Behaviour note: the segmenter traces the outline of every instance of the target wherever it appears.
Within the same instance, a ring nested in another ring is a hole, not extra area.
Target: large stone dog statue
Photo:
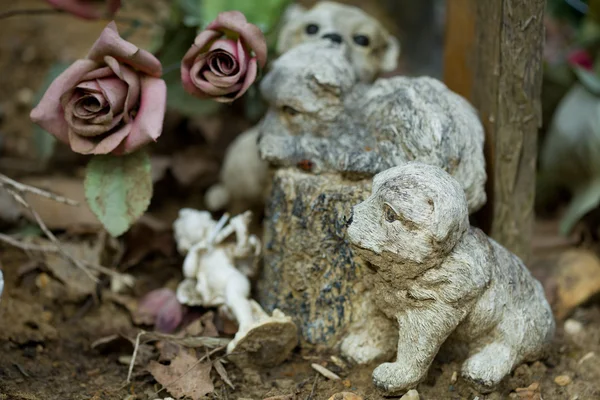
[[[441,168],[420,163],[407,163],[375,175],[371,196],[354,207],[347,235],[354,250],[369,263],[372,272],[365,277],[373,291],[374,302],[383,313],[398,323],[399,335],[396,362],[380,364],[372,374],[375,384],[387,392],[393,393],[415,387],[426,375],[428,368],[444,342],[450,338],[467,344],[470,353],[462,366],[462,376],[483,391],[489,391],[520,363],[538,359],[554,334],[555,324],[550,307],[545,298],[541,284],[533,278],[521,260],[479,230],[469,225],[467,204],[462,186]],[[377,327],[364,325],[376,333]]]

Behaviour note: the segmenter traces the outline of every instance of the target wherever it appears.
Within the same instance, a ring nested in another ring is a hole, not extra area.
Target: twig
[[[13,246],[25,251],[32,251],[51,252],[55,252],[57,251],[56,247],[52,246],[37,245],[29,243],[25,243],[14,238],[9,235],[4,234],[0,232],[0,241],[3,241]]]
[[[145,334],[146,332],[142,330],[138,334],[136,338],[136,340],[134,350],[130,364],[127,379],[127,383],[130,383],[133,370],[138,350],[139,349],[141,336]]]
[[[312,400],[316,389],[317,384],[319,377],[319,373],[315,374],[315,379],[312,387],[311,392],[307,398],[307,400]]]
[[[64,10],[59,9],[47,8],[41,8],[39,9],[21,9],[11,10],[0,13],[0,20],[2,19],[9,18],[15,16],[22,16],[45,15],[56,15],[60,14],[67,15],[71,15]],[[103,17],[98,19],[109,20],[115,20],[119,22],[128,23],[132,25],[142,26],[149,27],[153,27],[160,26],[150,22],[140,20],[136,18],[130,17],[117,16],[119,17]]]
[[[86,273],[94,282],[98,283],[99,281],[97,277],[93,274],[90,271],[83,263],[76,259],[70,254],[62,248],[60,242],[45,224],[40,216],[27,201],[26,202],[20,193],[12,188],[9,188],[8,191],[16,201],[30,211],[37,223],[44,233],[53,243],[62,256],[69,260],[72,264]]]
[[[78,207],[79,203],[75,201],[52,193],[38,188],[23,184],[12,179],[0,173],[0,185],[6,188],[7,190],[11,188],[18,192],[22,193],[27,192],[31,193],[54,200],[54,201]]]

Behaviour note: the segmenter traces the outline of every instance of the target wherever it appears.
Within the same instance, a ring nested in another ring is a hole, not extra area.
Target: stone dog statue
[[[283,26],[280,31],[277,43],[277,51],[280,55],[303,43],[319,41],[329,41],[335,43],[344,43],[348,46],[350,63],[360,81],[371,82],[382,73],[392,71],[397,67],[400,50],[399,42],[376,20],[358,8],[330,1],[323,1],[308,10],[297,4],[290,5],[283,19]],[[245,210],[253,206],[263,206],[268,184],[268,164],[259,158],[256,142],[259,132],[258,127],[253,127],[237,137],[227,150],[220,174],[220,183],[213,186],[206,194],[205,201],[208,209],[214,211],[228,207],[238,211]]]
[[[485,188],[486,174],[483,150],[484,132],[475,110],[467,101],[447,88],[444,84],[433,78],[396,77],[376,80],[374,84],[358,84],[352,63],[348,62],[346,46],[323,42],[299,45],[276,60],[271,71],[262,81],[261,90],[270,107],[260,128],[259,149],[262,158],[279,167],[299,166],[314,173],[339,172],[358,177],[368,177],[391,167],[410,161],[418,161],[444,168],[459,181],[466,193],[470,212],[477,211],[486,201]]]
[[[431,363],[443,343],[449,338],[466,343],[469,349],[468,357],[462,366],[462,376],[484,392],[489,391],[521,362],[534,360],[542,355],[545,346],[553,337],[555,324],[550,307],[545,298],[541,284],[532,277],[521,260],[477,229],[469,226],[467,201],[460,184],[440,168],[420,163],[408,163],[380,173],[374,177],[371,197],[354,207],[347,233],[350,243],[357,253],[368,262],[372,270],[366,277],[374,291],[374,302],[388,318],[398,321],[399,337],[396,362],[380,364],[373,372],[374,383],[383,390],[392,393],[413,388],[424,378]]]

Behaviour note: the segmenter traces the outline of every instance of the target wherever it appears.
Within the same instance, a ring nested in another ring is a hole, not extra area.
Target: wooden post
[[[537,131],[541,123],[541,111],[540,100],[542,76],[542,57],[544,34],[543,20],[546,0],[447,0],[447,24],[444,79],[449,87],[469,99],[478,110],[486,131],[486,157],[488,165],[488,204],[477,217],[482,226],[491,236],[525,260],[529,257],[534,215],[535,177],[537,146]]]

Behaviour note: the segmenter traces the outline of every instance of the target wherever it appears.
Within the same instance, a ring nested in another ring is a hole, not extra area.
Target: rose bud
[[[136,318],[146,324],[153,324],[158,332],[169,333],[175,331],[182,321],[184,314],[183,306],[178,301],[175,292],[167,288],[162,288],[151,291],[147,294],[139,301],[136,313]]]
[[[185,55],[182,61],[181,72],[182,83],[187,92],[201,98],[212,98],[219,102],[230,103],[242,96],[257,78],[258,66],[264,67],[267,56],[267,48],[264,36],[258,27],[248,22],[243,14],[238,11],[228,11],[219,14],[216,20],[210,23],[205,30],[196,37],[194,43]]]
[[[103,31],[85,59],[78,60],[53,81],[39,103],[31,112],[30,117],[37,124],[60,140],[68,144],[74,152],[85,154],[126,154],[134,151],[150,142],[155,141],[160,136],[166,107],[166,83],[160,78],[162,70],[159,60],[148,52],[126,41],[119,36],[115,23],[111,22]]]
[[[93,20],[103,18],[110,18],[118,11],[121,6],[121,0],[47,0],[54,8],[65,11],[83,19]]]

